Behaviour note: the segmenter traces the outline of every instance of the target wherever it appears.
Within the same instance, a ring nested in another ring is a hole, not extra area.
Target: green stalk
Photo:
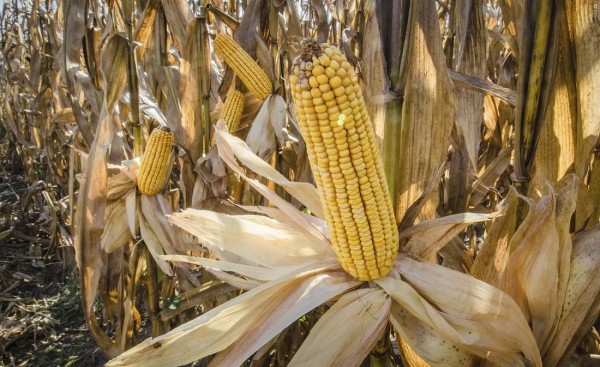
[[[410,6],[405,3],[398,5],[391,2],[380,3],[376,10],[382,39],[381,40],[387,64],[387,71],[391,84],[391,91],[398,96],[403,95],[405,79],[402,60],[409,16]],[[402,145],[402,113],[403,99],[397,98],[387,103],[386,110],[382,158],[384,167],[384,171],[387,179],[394,212],[396,214],[399,196],[398,190],[400,181],[398,174],[399,157]]]
[[[519,74],[524,77],[519,80],[518,91],[517,111],[515,125],[515,168],[514,177],[517,189],[525,195],[527,188],[527,183],[530,179],[528,167],[534,154],[534,150],[543,112],[540,108],[540,96],[542,92],[542,82],[547,64],[546,59],[551,29],[551,22],[553,10],[553,1],[541,1],[530,4],[526,11],[525,18],[531,21],[535,21],[535,27],[532,34],[524,31],[523,38],[524,47],[520,47],[521,55]],[[526,52],[528,43],[532,46],[530,52]],[[533,13],[528,18],[527,13]]]
[[[401,143],[400,145],[402,118],[402,101],[397,98],[387,103],[385,120],[383,148],[382,157],[385,175],[386,175],[394,212],[396,214],[398,199],[398,157],[400,153]]]

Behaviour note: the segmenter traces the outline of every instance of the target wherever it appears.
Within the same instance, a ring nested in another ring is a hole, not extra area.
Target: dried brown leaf
[[[455,117],[454,95],[451,82],[447,72],[435,4],[429,1],[411,2],[407,50],[403,56],[403,62],[406,66],[406,86],[402,108],[402,126],[399,144],[400,148],[396,161],[399,180],[397,191],[399,195],[396,212],[398,218],[401,218],[414,201],[418,199],[425,188],[433,172],[445,159],[450,141],[450,135]],[[426,203],[421,214],[422,219],[435,217],[438,196],[433,195],[431,200]]]

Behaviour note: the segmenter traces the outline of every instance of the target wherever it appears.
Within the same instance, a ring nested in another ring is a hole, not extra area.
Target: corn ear
[[[302,54],[294,61],[290,82],[295,109],[307,147],[309,157],[327,221],[332,244],[343,269],[354,277],[364,281],[383,277],[390,271],[398,253],[398,232],[382,164],[371,121],[367,113],[355,71],[337,47],[319,44],[311,40],[304,40],[302,44]]]
[[[263,101],[272,93],[273,87],[271,81],[265,72],[232,37],[224,34],[218,34],[214,41],[215,52],[231,67],[250,92],[258,98]]]
[[[138,189],[142,194],[151,195],[155,195],[161,192],[168,181],[171,165],[171,153],[174,141],[174,135],[169,128],[160,125],[151,132],[142,160],[140,171],[138,177]]]
[[[244,108],[245,98],[241,92],[237,90],[232,90],[228,95],[223,105],[222,111],[218,119],[225,121],[228,131],[231,132],[235,131],[239,126]],[[214,133],[211,140],[211,146],[215,146],[214,145],[216,141]]]

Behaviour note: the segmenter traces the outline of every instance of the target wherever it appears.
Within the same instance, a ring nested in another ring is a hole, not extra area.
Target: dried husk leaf
[[[125,199],[126,211],[127,223],[132,237],[136,237],[139,228],[139,224],[137,214],[137,193],[135,190],[131,190],[127,195]]]
[[[141,210],[147,223],[151,226],[152,230],[159,239],[166,254],[173,254],[182,253],[186,250],[182,236],[181,230],[169,223],[168,218],[172,213],[170,202],[164,196],[159,194],[150,196],[141,194],[140,201]]]
[[[128,224],[127,217],[126,206],[125,201],[119,199],[118,201],[111,203],[107,206],[106,214],[105,227],[101,237],[100,246],[105,252],[109,253],[114,251],[127,245],[131,239],[131,235]]]
[[[137,173],[139,170],[139,164],[138,164],[135,171],[136,180],[133,180],[130,172],[126,172],[126,169],[124,169],[119,173],[108,178],[107,189],[107,200],[118,200],[128,195],[131,191],[135,191],[136,187]]]
[[[238,289],[243,290],[249,290],[257,287],[265,283],[250,278],[246,278],[239,276],[223,271],[210,268],[204,268],[209,272],[217,279],[222,281]]]
[[[255,118],[246,139],[246,143],[254,153],[264,160],[268,160],[277,148],[277,142],[275,139],[275,132],[274,125],[275,121],[272,120],[272,115],[277,114],[279,119],[284,119],[287,114],[285,110],[285,103],[281,97],[277,95],[272,95],[266,99]]]
[[[357,289],[343,295],[318,321],[289,364],[290,367],[299,366],[359,366],[370,353],[387,326],[390,310],[391,298],[379,289]]]
[[[412,236],[403,249],[405,251],[412,256],[425,259],[436,262],[435,256],[440,249],[471,224],[488,220],[495,218],[503,214],[500,210],[489,214],[468,213],[451,215],[435,219],[424,221],[400,233],[400,239]]]
[[[600,305],[598,301],[600,294],[600,251],[598,245],[600,238],[600,226],[597,225],[576,235],[573,239],[570,267],[565,297],[555,333],[544,356],[544,366],[556,367],[559,362],[567,357],[574,351],[575,347],[596,321],[600,312]]]
[[[529,205],[529,213],[511,240],[509,259],[501,279],[500,288],[512,296],[519,305],[528,322],[532,322],[532,328],[540,349],[552,328],[557,313],[556,298],[558,288],[559,242],[554,211],[556,204],[555,195],[552,191],[549,195],[543,197],[536,203],[529,199],[522,197]]]
[[[505,270],[509,257],[509,243],[516,229],[517,223],[517,212],[519,201],[519,197],[515,191],[511,190],[498,206],[504,206],[506,215],[500,217],[494,218],[488,226],[487,233],[483,243],[474,261],[470,274],[476,278],[485,282],[493,286],[499,286],[501,277]]]
[[[218,124],[217,131],[217,135],[221,135],[224,139],[223,142],[227,144],[220,143],[220,156],[229,156],[230,151],[244,166],[260,176],[268,179],[281,186],[296,199],[308,207],[316,217],[323,219],[324,217],[319,197],[318,190],[311,184],[304,182],[293,182],[288,180],[280,173],[271,166],[262,160],[257,158],[243,141],[234,137],[221,128],[222,124]],[[223,158],[229,163],[232,160]]]
[[[235,343],[215,356],[209,365],[214,367],[225,366],[239,366],[255,352],[296,320],[309,311],[350,288],[356,286],[360,283],[352,279],[346,274],[342,272],[330,272],[323,274],[315,275],[294,287],[282,293],[261,311],[262,315]],[[377,313],[376,305],[370,312]],[[370,351],[367,343],[366,347]]]
[[[224,123],[221,122],[217,124],[215,131],[219,154],[230,168],[242,177],[255,189],[283,211],[292,220],[296,222],[301,230],[313,235],[318,239],[323,239],[322,234],[310,224],[294,206],[281,198],[275,193],[257,180],[248,178],[243,169],[236,161],[234,151],[241,152],[237,156],[240,160],[246,158],[244,164],[249,164],[261,174],[271,178],[287,190],[291,190],[297,199],[303,203],[320,218],[323,218],[322,210],[317,190],[312,185],[304,183],[285,182],[288,180],[281,179],[281,175],[271,168],[259,163],[256,156],[247,148],[243,142],[227,133]]]
[[[140,207],[138,211],[140,214],[138,218],[139,222],[141,236],[159,268],[163,271],[166,275],[173,276],[173,272],[169,264],[165,261],[160,258],[160,256],[165,254],[161,241],[157,235],[154,231],[152,226],[148,222],[145,217]]]
[[[243,336],[256,330],[266,332],[259,327],[264,323],[271,330],[281,330],[287,326],[287,312],[297,318],[328,299],[342,292],[356,283],[348,280],[347,276],[339,273],[320,273],[323,268],[310,264],[303,272],[295,273],[255,288],[213,309],[199,317],[159,337],[146,340],[107,363],[107,367],[124,366],[137,366],[154,367],[186,364],[218,352],[232,345],[239,340],[252,344],[256,341],[267,343],[268,339],[252,340]],[[232,357],[238,357],[242,355],[250,355],[261,346],[242,345],[244,350],[230,349]],[[287,308],[279,308],[284,304]]]
[[[526,321],[515,302],[503,292],[468,275],[451,270],[444,267],[426,262],[418,262],[400,254],[395,265],[396,273],[376,281],[396,302],[421,321],[435,329],[445,339],[460,348],[479,357],[487,359],[502,366],[525,366],[529,363],[535,366],[541,366],[541,360],[535,340]]]
[[[530,206],[529,213],[511,240],[509,259],[499,286],[514,298],[521,308],[525,316],[532,325],[532,329],[542,354],[548,338],[552,335],[560,310],[566,289],[566,278],[569,271],[569,261],[571,250],[571,241],[569,232],[571,217],[575,209],[578,181],[575,175],[569,175],[556,196],[552,190],[535,204],[532,200],[522,197]]]
[[[406,343],[418,354],[418,358],[422,358],[421,365],[436,367],[465,367],[472,366],[474,362],[474,356],[467,352],[457,347],[443,337],[430,326],[420,320],[409,312],[397,302],[393,302],[391,308],[390,320],[402,340]],[[410,365],[413,366],[413,356],[403,356],[411,359]]]
[[[293,268],[317,261],[321,261],[331,256],[330,261],[335,262],[335,258],[329,242],[324,240],[320,241],[291,226],[263,216],[249,215],[239,215],[235,216],[208,211],[192,209],[187,209],[180,213],[174,214],[169,217],[169,221],[197,237],[207,246],[217,246],[260,265],[271,268],[289,267]]]
[[[271,268],[237,263],[193,256],[177,255],[163,255],[161,258],[168,261],[175,262],[184,262],[201,266],[208,269],[213,269],[230,272],[234,272],[243,276],[262,281],[268,281],[273,280],[285,274],[285,271],[279,268]]]

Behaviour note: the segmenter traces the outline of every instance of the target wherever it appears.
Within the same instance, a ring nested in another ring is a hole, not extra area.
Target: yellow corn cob
[[[162,191],[169,178],[171,161],[171,153],[174,141],[174,135],[168,127],[159,126],[151,132],[142,160],[140,171],[138,177],[138,187],[141,193],[148,195],[156,195]]]
[[[261,100],[265,100],[272,92],[273,87],[269,78],[265,72],[245,51],[232,37],[224,34],[218,34],[215,39],[214,43],[215,51],[233,70],[252,94]]]
[[[245,99],[244,95],[238,90],[234,90],[229,93],[223,105],[223,108],[219,117],[219,120],[225,121],[228,131],[231,132],[236,131],[240,123],[244,107]],[[215,146],[214,145],[216,141],[214,133],[211,140],[211,146]]]
[[[306,144],[309,158],[320,194],[334,250],[344,270],[360,280],[370,280],[385,276],[391,269],[398,253],[398,233],[373,127],[365,107],[355,71],[336,46],[320,45],[312,40],[304,40],[302,44],[302,54],[294,61],[290,84],[296,112]]]

